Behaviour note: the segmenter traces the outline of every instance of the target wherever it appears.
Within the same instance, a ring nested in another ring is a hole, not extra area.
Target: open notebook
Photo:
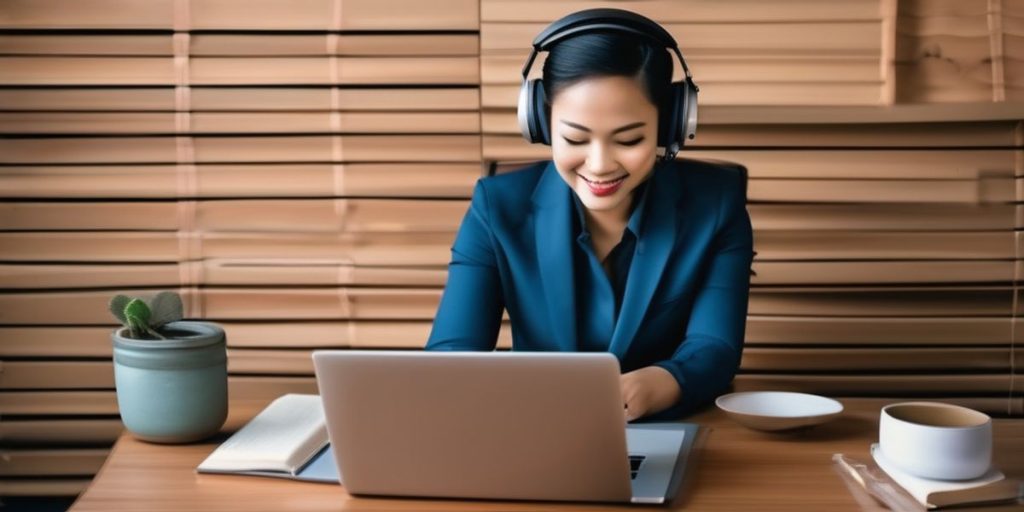
[[[213,451],[195,470],[202,473],[221,473],[276,477],[317,482],[340,483],[340,478],[329,442],[322,406],[319,395],[297,394],[286,394],[276,399]]]

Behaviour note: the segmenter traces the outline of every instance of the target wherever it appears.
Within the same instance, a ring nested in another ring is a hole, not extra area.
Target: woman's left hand
[[[620,375],[620,385],[625,406],[626,422],[666,409],[676,403],[682,394],[678,383],[671,373],[659,366],[648,366],[637,370]]]

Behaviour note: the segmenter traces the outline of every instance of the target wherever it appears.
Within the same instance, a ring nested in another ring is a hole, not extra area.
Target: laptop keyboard
[[[637,473],[646,457],[642,455],[629,455],[628,457],[630,462],[631,476],[631,480],[636,478]]]

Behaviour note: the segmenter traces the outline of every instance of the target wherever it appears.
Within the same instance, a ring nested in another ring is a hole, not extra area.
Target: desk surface
[[[92,511],[146,510],[150,511],[217,510],[250,512],[258,510],[419,510],[655,510],[647,507],[570,503],[352,497],[340,486],[249,476],[198,474],[193,470],[215,447],[259,410],[262,404],[234,403],[223,432],[205,443],[186,445],[157,445],[139,441],[124,432],[100,472],[70,510],[79,512]],[[841,418],[830,423],[790,433],[763,433],[746,429],[727,418],[712,406],[686,420],[711,427],[687,491],[668,506],[656,510],[745,511],[782,511],[805,510],[852,511],[868,510],[857,503],[831,465],[831,455],[838,452],[867,462],[870,443],[876,442],[879,407],[892,401],[869,399],[842,399],[846,408]],[[1024,477],[1024,419],[994,419],[994,462],[1007,476]],[[1009,509],[1020,510],[1024,507],[988,507],[986,511]]]

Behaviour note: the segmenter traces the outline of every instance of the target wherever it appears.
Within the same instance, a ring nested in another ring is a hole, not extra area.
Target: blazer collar
[[[646,194],[647,208],[637,241],[635,254],[632,260],[619,316],[614,328],[609,350],[622,361],[630,347],[655,291],[681,226],[677,210],[681,207],[682,190],[677,161],[667,164],[657,163],[648,181]],[[546,298],[556,343],[560,351],[577,351],[577,317],[572,252],[575,241],[572,231],[572,190],[559,175],[553,161],[549,161],[531,196],[533,206],[535,240],[544,294]]]

